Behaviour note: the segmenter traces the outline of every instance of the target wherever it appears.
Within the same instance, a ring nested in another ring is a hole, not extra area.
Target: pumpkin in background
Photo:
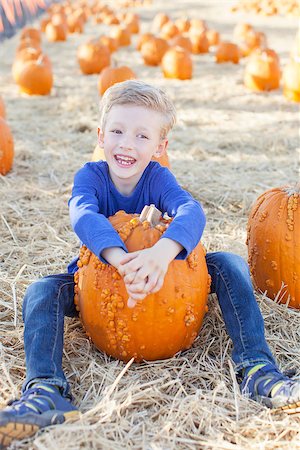
[[[20,73],[22,73],[24,67],[28,62],[37,60],[42,56],[43,58],[43,62],[49,65],[50,70],[52,67],[51,62],[47,55],[43,54],[42,53],[42,51],[34,48],[29,47],[29,48],[24,49],[18,53],[13,63],[12,68],[12,75],[16,83],[18,83]]]
[[[233,33],[234,37],[239,41],[244,41],[248,33],[253,30],[253,26],[251,24],[247,23],[238,23],[234,28]]]
[[[209,46],[215,46],[219,44],[220,40],[220,36],[219,32],[213,29],[209,29],[205,32],[208,42]]]
[[[45,34],[49,42],[51,42],[66,41],[67,37],[67,27],[64,25],[59,23],[55,24],[51,22],[49,22],[46,26],[45,30]]]
[[[14,153],[14,143],[12,134],[9,127],[4,119],[0,117],[0,174],[3,175],[10,171],[13,163]]]
[[[147,40],[142,44],[141,49],[141,55],[145,64],[152,66],[156,66],[160,64],[164,55],[169,48],[169,44],[164,38],[154,37]]]
[[[190,53],[186,50],[180,47],[172,47],[165,53],[162,59],[161,64],[164,76],[164,77],[169,78],[175,78],[183,80],[191,79],[193,70],[192,59]]]
[[[209,41],[206,35],[206,31],[196,31],[192,28],[189,33],[190,38],[192,45],[192,52],[195,54],[201,54],[208,53],[209,51]]]
[[[110,66],[104,68],[101,73],[98,79],[98,91],[100,95],[103,95],[106,90],[111,86],[117,83],[127,80],[136,78],[136,76],[130,68],[126,66],[114,67]]]
[[[6,115],[6,110],[4,102],[1,96],[0,97],[0,118],[1,118],[5,119]]]
[[[49,65],[49,60],[45,56],[41,54],[37,60],[29,61],[25,63],[23,69],[21,69],[18,75],[17,82],[20,92],[25,93],[29,95],[49,95],[52,88],[53,82],[52,68]]]
[[[124,23],[131,34],[138,34],[140,30],[139,17],[137,14],[127,12],[124,19]]]
[[[98,145],[96,145],[92,157],[92,161],[106,160],[103,148]],[[159,163],[160,165],[166,167],[170,169],[170,165],[168,156],[167,151],[165,151],[162,156],[158,158],[154,156],[152,157],[152,161],[160,162]]]
[[[169,22],[170,20],[169,16],[168,16],[164,13],[157,13],[154,18],[152,24],[154,30],[161,30],[161,29],[165,23]]]
[[[206,265],[204,248],[200,242],[186,260],[175,260],[170,263],[162,288],[155,294],[151,294],[131,308],[127,306],[128,295],[122,278],[114,267],[103,263],[90,251],[85,247],[81,248],[77,271],[74,276],[75,286],[75,304],[86,332],[97,348],[116,358],[126,361],[134,357],[136,361],[162,359],[171,357],[180,351],[191,347],[198,333],[207,309],[207,301],[210,283]],[[160,213],[154,206],[146,206],[141,214],[126,214],[123,210],[108,218],[125,243],[129,252],[151,247],[158,241],[171,221],[160,217]]]
[[[162,26],[161,30],[160,37],[167,40],[172,38],[179,34],[179,31],[177,27],[173,22],[169,21]]]
[[[21,32],[20,36],[20,40],[26,39],[30,38],[29,39],[39,42],[37,43],[41,43],[41,33],[39,29],[29,27],[25,27]]]
[[[69,33],[83,33],[84,29],[84,23],[82,19],[78,15],[74,13],[74,14],[69,15],[66,20],[67,28]]]
[[[181,35],[183,34],[178,34],[169,41],[171,47],[178,46],[183,48],[190,52],[192,52],[192,44],[191,39],[187,36]]]
[[[284,96],[288,99],[296,102],[300,102],[300,60],[296,61],[297,60],[292,60],[283,68],[283,92]]]
[[[77,55],[77,59],[82,73],[86,75],[92,74],[99,73],[106,67],[110,65],[111,57],[110,51],[107,46],[103,45],[97,41],[91,41],[81,44],[78,48]]]
[[[277,54],[271,49],[266,49],[264,50],[258,49],[252,53],[247,63],[245,68],[244,81],[245,86],[250,89],[254,91],[268,91],[278,89],[280,84],[281,71],[280,70],[279,58]]]
[[[139,52],[140,51],[143,44],[150,39],[154,37],[155,37],[153,33],[148,32],[148,33],[141,34],[138,38],[136,46],[136,48]]]
[[[116,39],[118,46],[122,47],[123,46],[127,46],[131,44],[131,34],[127,27],[125,26],[114,26],[110,32],[110,36]]]
[[[175,22],[174,22],[178,29],[180,33],[184,33],[189,31],[190,27],[190,20],[186,17],[181,17],[177,19],[176,18]]]
[[[216,49],[215,58],[217,63],[222,63],[231,62],[235,64],[239,63],[240,56],[240,52],[239,47],[235,44],[231,42],[225,41],[221,41],[217,47]]]
[[[114,38],[107,36],[104,35],[99,38],[99,42],[103,45],[107,46],[110,52],[110,53],[114,53],[118,48],[118,41]]]
[[[254,204],[250,213],[247,230],[247,241],[250,271],[256,288],[266,293],[273,300],[284,285],[279,297],[281,303],[286,303],[289,299],[289,306],[300,309],[300,182],[295,187],[287,186],[271,189],[260,195]]]

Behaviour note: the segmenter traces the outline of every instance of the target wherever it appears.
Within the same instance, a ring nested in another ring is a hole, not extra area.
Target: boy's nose
[[[120,144],[120,148],[128,150],[133,150],[134,148],[134,144],[131,138],[127,137],[124,137],[121,142]]]

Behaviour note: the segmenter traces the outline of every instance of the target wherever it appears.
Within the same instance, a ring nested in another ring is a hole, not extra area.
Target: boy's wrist
[[[178,242],[171,239],[163,237],[159,239],[155,245],[156,249],[160,251],[160,252],[163,256],[167,260],[168,264],[175,259],[178,254],[183,250],[183,246],[179,243]]]
[[[101,257],[105,259],[108,263],[118,269],[120,262],[124,257],[125,254],[126,256],[126,252],[120,247],[111,247],[104,249],[101,253]]]

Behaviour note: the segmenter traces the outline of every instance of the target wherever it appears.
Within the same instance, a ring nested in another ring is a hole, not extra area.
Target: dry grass
[[[78,321],[68,319],[66,323],[64,367],[82,414],[78,421],[49,429],[27,442],[16,444],[14,448],[55,449],[187,449],[300,450],[299,417],[273,412],[240,396],[230,360],[230,345],[216,299],[211,297],[210,307],[199,336],[190,350],[169,360],[139,364],[125,364],[111,359],[97,351],[86,338]],[[0,179],[0,336],[1,374],[0,381],[1,405],[18,394],[25,375],[21,312],[23,294],[29,283],[42,276],[65,271],[66,265],[78,251],[78,241],[70,227],[67,206],[74,174],[91,156],[96,140],[97,114],[97,76],[84,77],[79,71],[75,58],[77,46],[89,36],[98,36],[107,29],[104,25],[94,26],[89,24],[83,36],[70,36],[67,42],[58,44],[42,43],[53,63],[55,83],[52,95],[46,98],[21,96],[12,80],[10,69],[19,35],[1,45],[1,77],[0,92],[6,102],[8,121],[14,134],[16,155],[13,171]],[[120,49],[115,57],[121,63],[129,63],[141,79],[164,88],[173,99],[178,110],[178,123],[170,138],[169,154],[173,171],[182,185],[188,188],[204,206],[209,221],[202,239],[209,251],[221,249],[237,253],[246,258],[247,253],[245,243],[247,214],[252,203],[265,189],[294,182],[299,177],[299,107],[285,100],[280,90],[265,94],[249,93],[242,84],[244,64],[216,66],[212,55],[194,56],[195,74],[193,80],[184,82],[163,79],[160,69],[143,66],[139,55],[133,47]],[[207,20],[208,25],[219,30],[224,38],[231,39],[233,27],[239,19],[250,22],[258,29],[266,32],[270,45],[280,53],[282,65],[286,62],[296,31],[296,18],[243,16],[230,14],[231,1],[188,0],[180,2],[161,0],[150,6],[137,9],[143,20],[143,31],[148,31],[153,14],[162,9],[175,18],[185,13]],[[273,302],[262,295],[257,295],[265,319],[267,339],[283,369],[295,368],[300,373],[300,355],[299,312]]]

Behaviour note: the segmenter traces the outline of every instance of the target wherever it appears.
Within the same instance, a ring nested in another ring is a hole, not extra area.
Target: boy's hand
[[[149,294],[154,293],[159,291],[163,285],[165,275],[168,269],[169,264],[177,255],[182,249],[181,245],[175,241],[165,238],[161,239],[152,247],[127,254],[120,262],[118,268],[119,272],[123,274],[126,288],[129,295],[128,304],[129,307],[134,306],[137,300],[142,300]]]

